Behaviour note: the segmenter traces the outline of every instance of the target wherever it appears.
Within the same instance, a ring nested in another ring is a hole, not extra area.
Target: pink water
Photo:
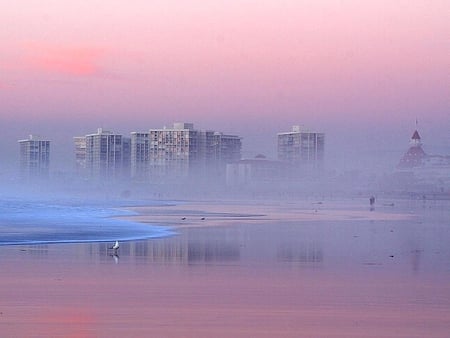
[[[297,223],[292,221],[251,224],[204,228],[182,229],[178,236],[137,242],[123,242],[117,257],[112,256],[107,243],[0,247],[0,337],[448,337],[450,333],[450,271],[449,226],[446,206],[436,205],[425,208],[414,205],[408,209],[416,217],[409,221],[370,221]]]

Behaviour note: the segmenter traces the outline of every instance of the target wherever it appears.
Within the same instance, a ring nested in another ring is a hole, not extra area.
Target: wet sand
[[[161,206],[143,206],[127,208],[138,214],[134,216],[125,216],[126,219],[144,223],[167,225],[173,227],[215,226],[230,225],[242,222],[248,223],[258,223],[296,221],[302,222],[321,221],[343,221],[364,220],[368,221],[397,220],[407,220],[413,217],[412,213],[399,211],[392,208],[390,204],[379,209],[371,209],[360,200],[343,202],[301,201],[294,202],[278,201],[267,202],[255,201],[251,202],[247,201],[234,202],[226,201],[201,201],[183,202]]]
[[[2,269],[0,280],[0,336],[5,337],[447,337],[450,330],[450,240],[448,202],[396,202],[394,207],[378,206],[371,212],[364,201],[350,201],[345,203],[304,201],[299,203],[221,202],[186,202],[173,206],[137,208],[141,215],[132,217],[149,223],[175,226],[178,234],[172,237],[121,243],[117,257],[108,249],[109,243],[64,244],[0,247],[0,262]]]

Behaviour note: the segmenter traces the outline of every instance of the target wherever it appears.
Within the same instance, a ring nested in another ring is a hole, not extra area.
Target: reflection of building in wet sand
[[[213,227],[215,228],[199,228],[185,229],[178,235],[166,238],[125,242],[120,243],[118,254],[121,259],[138,262],[142,261],[166,264],[199,264],[237,262],[237,261],[258,262],[265,260],[269,262],[286,262],[301,266],[315,266],[323,263],[324,257],[322,246],[316,241],[293,240],[288,242],[278,243],[276,239],[278,230],[272,227],[269,231],[255,232],[251,229],[225,228]],[[91,244],[89,255],[101,259],[109,258],[113,253],[108,248],[112,243]]]
[[[188,244],[187,258],[189,263],[198,262],[225,261],[234,261],[239,260],[240,256],[240,250],[237,242],[222,242],[218,241],[211,243],[204,241],[189,241]]]
[[[130,257],[139,260],[151,261],[161,263],[187,263],[185,264],[200,262],[227,261],[240,260],[240,249],[237,239],[230,239],[226,236],[212,240],[201,234],[190,235],[185,232],[179,235],[170,238],[125,242],[121,242],[118,254],[121,257]],[[111,245],[103,242],[97,245],[93,244],[90,250],[90,256],[95,256],[99,253],[103,256],[107,256],[113,253],[107,248]]]
[[[278,261],[297,263],[304,264],[311,264],[322,263],[323,259],[323,253],[321,248],[315,243],[297,243],[293,244],[285,243],[278,247],[277,253],[277,257]]]
[[[38,259],[47,257],[49,253],[48,246],[47,244],[36,244],[34,245],[25,246],[19,251],[25,252],[29,255],[33,257]]]

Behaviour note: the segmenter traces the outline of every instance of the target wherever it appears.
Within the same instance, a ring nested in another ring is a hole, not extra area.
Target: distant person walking
[[[373,206],[375,203],[375,197],[373,196],[371,196],[369,200],[370,204],[370,206]]]

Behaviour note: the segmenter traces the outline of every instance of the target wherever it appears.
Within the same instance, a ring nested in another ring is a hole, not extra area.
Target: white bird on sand
[[[116,250],[115,251],[119,249],[119,243],[117,240],[112,247],[110,249]]]

